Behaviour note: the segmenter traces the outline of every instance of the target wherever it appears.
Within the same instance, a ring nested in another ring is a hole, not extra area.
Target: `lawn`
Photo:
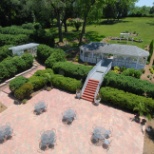
[[[94,41],[101,41],[103,38],[111,36],[115,37],[119,37],[121,32],[128,31],[133,33],[134,32],[138,33],[137,39],[138,38],[143,40],[143,42],[141,43],[133,43],[128,41],[126,41],[121,44],[132,44],[142,48],[145,48],[145,46],[149,45],[152,39],[154,39],[154,18],[146,17],[142,17],[138,18],[134,17],[135,18],[128,18],[122,19],[119,23],[111,24],[106,24],[105,22],[101,22],[98,24],[91,24],[87,25],[86,30],[86,39],[91,42]],[[79,34],[78,32],[75,32],[75,28],[70,26],[68,28],[68,33],[64,33],[64,40],[72,41],[74,38],[78,38]],[[109,41],[109,43],[118,43],[118,41]],[[56,41],[58,40],[57,38]],[[81,28],[80,29],[81,31]]]

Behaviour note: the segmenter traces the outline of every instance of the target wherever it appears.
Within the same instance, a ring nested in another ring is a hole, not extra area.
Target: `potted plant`
[[[81,97],[81,89],[77,89],[76,92],[76,98],[80,99]]]
[[[94,103],[95,105],[99,105],[99,104],[101,100],[101,96],[100,98],[99,92],[96,97],[94,99]]]

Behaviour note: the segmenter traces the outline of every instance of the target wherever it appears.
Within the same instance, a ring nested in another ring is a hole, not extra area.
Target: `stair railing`
[[[86,81],[85,81],[81,91],[81,97],[83,93],[87,84],[89,79],[96,71],[98,66],[101,66],[102,62],[102,60],[100,60],[90,71],[87,76]]]
[[[101,80],[100,78],[99,83],[96,89],[94,97],[95,99],[99,91],[101,86],[104,79],[104,77],[108,72],[111,68],[112,66],[112,61],[108,66],[106,70],[102,75]]]

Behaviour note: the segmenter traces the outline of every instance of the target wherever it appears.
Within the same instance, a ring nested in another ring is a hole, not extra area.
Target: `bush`
[[[129,68],[125,70],[120,74],[122,74],[126,76],[131,76],[139,79],[142,74],[143,73],[139,70],[135,70],[134,68]]]
[[[28,79],[22,76],[18,76],[20,77],[17,77],[11,81],[10,80],[9,87],[12,92],[13,92],[19,88],[24,84],[29,81],[28,80]]]
[[[26,98],[29,98],[31,93],[32,93],[33,89],[33,85],[30,83],[26,83],[24,84],[16,90],[15,89],[14,95],[17,99],[22,100]]]
[[[149,111],[154,111],[154,100],[150,98],[148,98],[141,96],[136,95],[131,93],[125,92],[123,90],[119,90],[114,88],[108,87],[103,87],[102,89],[101,87],[100,93],[102,100],[103,101],[104,101],[113,105],[119,108],[126,109],[132,111],[133,111],[136,106],[140,103],[146,104],[145,105],[145,107],[148,108]]]
[[[8,70],[5,65],[4,66],[1,62],[0,65],[0,83],[9,77],[9,75],[10,75]]]
[[[33,57],[30,53],[26,53],[22,55],[21,58],[25,61],[26,65],[26,69],[30,68],[31,66],[32,68],[33,62]]]
[[[56,87],[63,90],[73,93],[75,93],[77,88],[82,86],[81,85],[81,84],[80,80],[72,79],[74,78],[65,77],[61,75],[53,75],[51,79],[52,84]]]
[[[50,56],[49,58],[48,56],[48,58],[45,62],[46,67],[48,68],[52,68],[55,63],[58,62],[65,61],[65,52],[61,49],[55,49],[54,51]]]
[[[42,44],[41,43],[38,47],[37,52],[37,57],[38,61],[44,64],[44,63],[51,54],[53,53],[54,49],[46,45]]]
[[[55,73],[65,75],[63,76],[79,79],[85,79],[87,75],[92,68],[92,67],[87,66],[78,64],[74,64],[70,62],[59,62],[54,64],[52,69],[53,69]]]
[[[8,57],[8,56],[12,56],[12,52],[13,51],[9,50],[10,45],[8,45],[0,47],[0,61],[1,61]]]
[[[35,76],[31,76],[29,79],[28,83],[31,83],[33,85],[33,89],[36,90],[38,90],[42,88],[46,85],[46,82],[43,77]]]
[[[13,60],[12,57],[9,57],[7,58],[0,63],[3,64],[6,68],[9,74],[8,78],[9,77],[13,77],[17,72],[17,67],[13,64]]]
[[[19,57],[20,56],[16,56],[12,58],[13,65],[16,66],[17,70],[17,73],[19,73],[25,70],[26,70],[26,66],[27,68],[25,60]]]
[[[27,24],[22,24],[22,27],[23,29],[34,30],[34,24],[32,23],[25,23]]]
[[[154,84],[150,83],[150,82],[134,78],[135,77],[125,76],[121,74],[116,74],[113,72],[109,72],[104,78],[103,85],[108,86],[109,86],[120,89],[126,91],[139,95],[145,95],[145,94],[149,97],[150,97],[154,98]]]

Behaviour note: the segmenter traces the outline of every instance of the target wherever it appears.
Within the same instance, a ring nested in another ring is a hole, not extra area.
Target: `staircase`
[[[95,95],[96,90],[98,86],[99,82],[98,80],[90,79],[89,79],[86,86],[84,91],[82,95],[82,99],[84,99],[88,101],[93,102]]]

